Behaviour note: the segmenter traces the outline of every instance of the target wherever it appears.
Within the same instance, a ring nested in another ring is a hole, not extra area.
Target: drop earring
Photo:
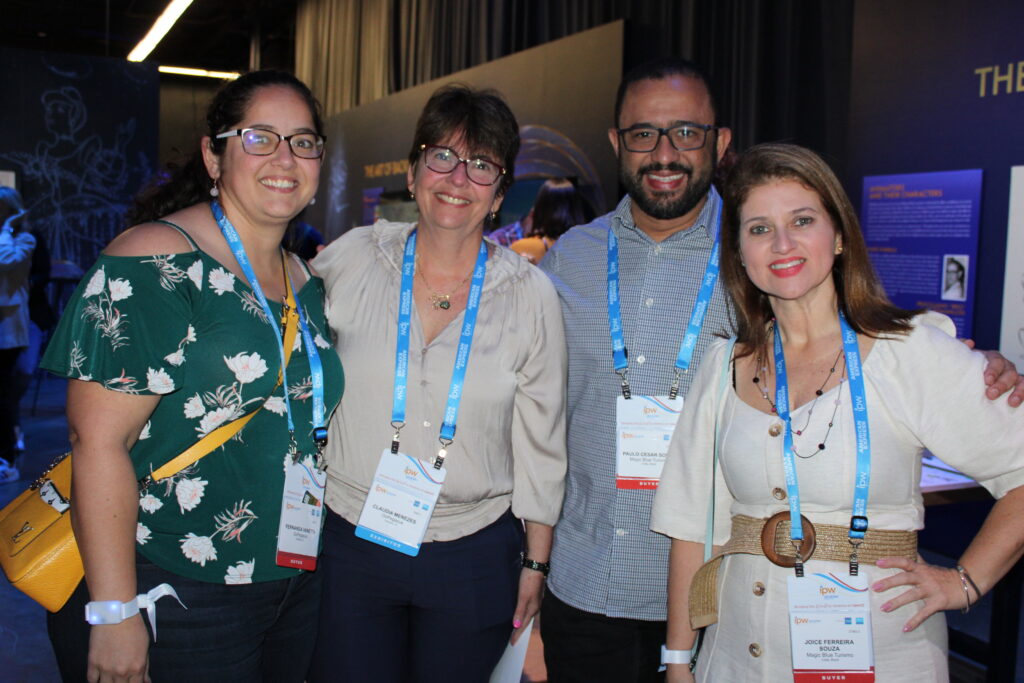
[[[316,203],[316,196],[312,197],[308,204],[310,206],[315,205]]]
[[[215,179],[209,191],[210,197],[217,198],[219,195],[219,190],[217,186],[217,182]]]

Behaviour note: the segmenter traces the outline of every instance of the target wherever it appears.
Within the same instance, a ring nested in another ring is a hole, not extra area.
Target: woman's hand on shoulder
[[[91,626],[87,673],[87,680],[91,683],[136,683],[149,682],[148,663],[149,635],[140,613],[118,624]]]
[[[903,571],[876,582],[870,588],[876,592],[882,592],[900,586],[907,586],[911,588],[881,605],[882,612],[891,612],[914,601],[923,601],[923,605],[905,624],[903,630],[907,632],[912,631],[934,613],[950,609],[959,609],[965,607],[967,601],[956,569],[935,566],[921,561],[915,562],[903,557],[892,557],[879,559],[875,564],[882,568],[897,568]]]
[[[134,226],[118,235],[103,251],[105,255],[130,257],[185,253],[194,249],[182,233],[170,226],[162,223],[151,222]]]

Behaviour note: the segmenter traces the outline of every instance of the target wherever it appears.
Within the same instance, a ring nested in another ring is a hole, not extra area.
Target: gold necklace
[[[450,293],[442,293],[438,292],[431,287],[427,281],[423,272],[418,266],[415,269],[420,276],[421,280],[428,291],[428,296],[432,307],[436,310],[449,310],[451,307],[451,297],[455,295],[471,278],[473,271],[471,270],[463,280],[455,286]],[[416,259],[416,265],[419,266],[419,257],[417,254]]]

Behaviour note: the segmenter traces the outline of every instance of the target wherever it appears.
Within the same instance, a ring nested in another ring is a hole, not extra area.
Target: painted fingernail
[[[886,603],[881,606],[881,611],[886,612],[890,611],[890,603]]]
[[[877,582],[871,586],[871,589],[877,592],[881,590],[880,583],[881,582]]]
[[[513,627],[517,629],[521,627],[522,623],[520,619],[514,619],[513,623]]]
[[[902,629],[903,632],[905,633],[910,631],[911,629],[909,625],[905,625]]]

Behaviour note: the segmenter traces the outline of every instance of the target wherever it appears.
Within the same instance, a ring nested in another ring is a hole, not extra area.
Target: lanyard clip
[[[322,427],[315,427],[313,431],[313,439],[317,447],[319,453],[326,447],[328,440],[328,432],[326,427],[320,426]]]
[[[849,572],[850,576],[857,576],[859,572],[859,566],[858,553],[859,547],[863,541],[861,540],[855,541],[850,538],[850,542],[853,549],[849,561]]]
[[[629,383],[626,374],[627,370],[624,370],[615,372],[620,376],[621,380],[621,389],[624,399],[629,400],[631,399],[631,391]]]
[[[792,543],[794,550],[795,557],[794,566],[795,573],[798,578],[804,577],[804,571],[803,558],[801,553],[802,541],[794,541]]]
[[[674,401],[678,397],[680,386],[682,374],[678,368],[674,368],[675,376],[674,380],[670,388],[669,399]]]
[[[451,445],[452,441],[451,439],[438,438],[443,448],[440,448],[434,461],[433,465],[436,470],[441,470],[444,464],[444,461],[447,455],[447,448]]]
[[[399,445],[400,431],[405,425],[404,421],[392,421],[390,426],[395,430],[391,444],[391,453],[397,455],[399,452]]]

